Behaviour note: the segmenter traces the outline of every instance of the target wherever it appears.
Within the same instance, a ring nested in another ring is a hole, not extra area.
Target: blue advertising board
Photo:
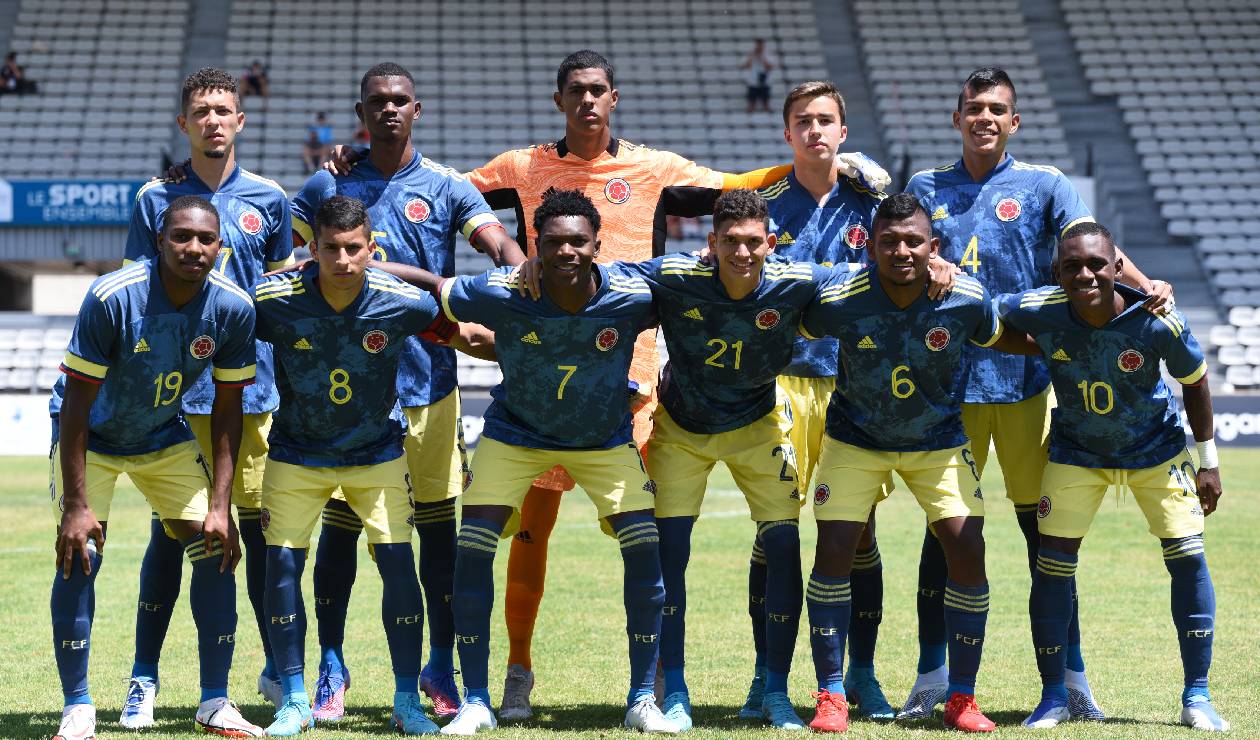
[[[146,181],[113,179],[95,180],[0,180],[0,225],[29,226],[96,226],[127,225],[135,195]]]

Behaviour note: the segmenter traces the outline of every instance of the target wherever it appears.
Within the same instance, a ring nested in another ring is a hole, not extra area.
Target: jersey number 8
[[[337,368],[329,373],[330,386],[328,394],[332,402],[339,405],[343,405],[351,400],[352,396],[352,390],[349,385],[349,375],[347,371],[341,368]]]

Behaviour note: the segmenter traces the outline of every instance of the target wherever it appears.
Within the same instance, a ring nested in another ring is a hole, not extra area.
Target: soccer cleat
[[[741,720],[755,720],[759,721],[764,719],[762,708],[764,697],[765,678],[764,671],[759,669],[755,673],[750,685],[745,703],[740,710],[738,715]]]
[[[815,716],[808,726],[815,732],[846,732],[848,728],[849,707],[844,696],[834,694],[825,689],[811,694],[817,703]]]
[[[907,699],[902,708],[896,715],[896,720],[917,720],[931,718],[936,705],[945,702],[948,684],[946,667],[942,666],[928,673],[922,673],[918,675]]]
[[[626,728],[633,729],[646,733],[661,734],[674,734],[680,731],[679,727],[665,716],[655,702],[653,697],[647,697],[639,701],[628,709],[623,723]],[[682,692],[676,692],[665,699],[666,701]]]
[[[291,699],[286,702],[275,712],[273,723],[265,729],[265,733],[269,736],[294,736],[305,730],[309,729],[316,723],[310,706],[304,701]]]
[[[534,675],[531,670],[527,670],[518,664],[512,664],[508,666],[499,714],[499,718],[505,722],[521,722],[532,718],[532,708],[530,702],[530,696],[534,683]]]
[[[679,732],[684,732],[692,729],[693,723],[691,715],[692,709],[687,692],[679,691],[667,695],[661,708],[664,716],[668,721],[674,724]]]
[[[404,734],[410,735],[425,734],[435,734],[439,732],[439,727],[426,715],[418,693],[414,692],[396,692],[394,696],[392,719],[393,724]]]
[[[1230,729],[1230,723],[1219,716],[1210,701],[1205,697],[1196,696],[1191,698],[1191,703],[1184,705],[1180,717],[1181,724],[1194,729],[1207,731],[1224,732]]]
[[[773,728],[784,730],[801,730],[805,728],[805,724],[796,713],[786,692],[770,692],[765,694],[763,702],[763,716]]]
[[[195,728],[201,731],[226,737],[237,738],[260,737],[264,735],[264,729],[246,721],[240,713],[238,707],[225,697],[216,697],[200,703],[195,716]]]
[[[93,704],[71,704],[64,708],[58,731],[52,740],[92,740],[96,737],[95,732],[96,713]]]
[[[1022,723],[1022,727],[1036,729],[1046,729],[1053,728],[1072,719],[1068,705],[1060,699],[1049,699],[1043,698],[1039,704],[1033,711]]]
[[[429,697],[433,704],[435,714],[440,718],[447,718],[454,717],[457,713],[461,702],[458,689],[454,680],[455,671],[444,673],[438,673],[425,667],[420,674],[419,683],[419,689]]]
[[[973,694],[954,693],[945,704],[944,721],[946,727],[965,732],[991,732],[995,730],[995,724],[980,711]]]
[[[892,720],[895,715],[885,696],[880,684],[874,675],[873,671],[864,671],[855,675],[852,671],[844,680],[844,689],[851,706],[856,712],[857,716],[878,720]]]
[[[158,683],[139,678],[131,677],[126,698],[119,721],[120,725],[127,729],[137,730],[155,725],[154,712],[155,697],[158,690]]]
[[[455,718],[440,730],[441,734],[470,736],[480,730],[497,728],[497,722],[494,714],[491,709],[478,701],[465,701],[460,706]]]
[[[1105,720],[1105,715],[1096,703],[1085,673],[1066,669],[1065,682],[1068,693],[1068,709],[1073,721],[1090,721],[1101,722]]]
[[[330,674],[326,669],[321,668],[315,689],[314,706],[312,712],[313,717],[322,722],[335,721],[341,719],[345,712],[345,694],[348,687],[347,672],[343,669],[341,675]]]
[[[257,691],[268,701],[275,707],[279,708],[283,702],[284,696],[284,691],[283,686],[278,679],[274,679],[267,676],[264,672],[260,672],[257,684]]]

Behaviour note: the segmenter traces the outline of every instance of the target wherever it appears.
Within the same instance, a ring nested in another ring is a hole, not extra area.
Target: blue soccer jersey
[[[925,292],[903,310],[887,296],[873,268],[867,268],[848,276],[837,276],[821,290],[819,300],[805,311],[800,331],[809,337],[833,336],[839,340],[842,369],[827,412],[826,433],[836,440],[864,448],[885,451],[925,451],[951,448],[966,444],[959,401],[964,375],[963,351],[967,344],[988,348],[1000,338],[1001,328],[986,291],[976,280],[960,274],[953,290],[941,301],[931,300]]]
[[[776,379],[791,360],[801,312],[814,297],[823,279],[832,274],[832,269],[806,262],[796,263],[773,254],[765,261],[760,283],[754,291],[740,300],[730,299],[718,276],[716,267],[690,254],[671,254],[642,263],[624,264],[650,283],[670,359],[662,373],[660,399],[673,420],[683,429],[698,434],[717,433],[740,428],[766,415],[773,409],[776,397]]]
[[[448,277],[454,275],[455,236],[461,232],[470,241],[481,228],[501,226],[481,194],[462,174],[422,157],[418,150],[411,162],[387,179],[366,158],[355,163],[349,175],[335,176],[322,170],[310,177],[292,202],[293,228],[299,238],[308,243],[313,239],[312,223],[321,203],[335,194],[356,198],[368,206],[378,258],[420,267],[434,274]],[[422,342],[417,338],[408,336],[398,375],[398,394],[402,407],[426,406],[447,396],[457,386],[455,352],[447,347]]]
[[[1128,308],[1102,327],[1094,328],[1075,315],[1062,288],[1048,287],[998,298],[998,315],[1009,328],[1032,335],[1046,357],[1058,404],[1052,412],[1049,459],[1057,463],[1094,468],[1141,469],[1165,462],[1187,447],[1177,401],[1161,378],[1160,360],[1181,384],[1200,381],[1207,369],[1204,356],[1183,315],[1174,310],[1155,317],[1140,306],[1147,294],[1119,284],[1115,288],[1124,298]]]
[[[941,255],[979,281],[993,295],[1026,291],[1052,282],[1051,265],[1057,240],[1070,225],[1094,219],[1071,183],[1058,169],[1019,162],[1009,155],[980,182],[974,181],[961,162],[914,174],[905,189],[919,198],[931,217],[934,231],[941,240]],[[969,347],[964,353],[964,403],[1013,403],[1042,392],[1050,383],[1044,360],[1039,357],[1009,355]]]
[[[507,444],[542,449],[584,449],[607,448],[631,442],[630,386],[628,374],[637,334],[655,323],[652,296],[647,283],[618,264],[593,266],[599,282],[596,293],[582,310],[571,315],[545,295],[536,300],[521,297],[508,267],[473,276],[464,276],[443,282],[441,293],[442,306],[449,320],[478,322],[496,331],[496,353],[505,379],[490,392],[494,400],[485,414],[484,436]]]
[[[402,455],[403,427],[389,417],[398,399],[395,380],[408,339],[428,328],[440,312],[433,297],[383,272],[369,268],[359,297],[338,314],[324,300],[317,283],[318,263],[297,271],[267,278],[255,288],[259,338],[271,342],[275,348],[277,385],[281,400],[269,436],[269,457],[286,463],[315,467],[363,466],[389,461]]]
[[[128,261],[156,258],[158,238],[167,206],[180,196],[195,195],[209,200],[219,212],[222,245],[214,270],[230,279],[248,295],[264,272],[289,260],[292,253],[291,220],[287,196],[279,184],[236,166],[218,190],[212,190],[188,168],[188,178],[180,184],[158,179],[140,188],[132,210],[124,257]],[[260,341],[256,346],[257,362],[256,383],[244,391],[244,412],[254,414],[271,412],[278,406],[278,395],[275,389],[271,347]],[[203,373],[183,395],[183,411],[193,414],[210,414],[214,392],[210,373]]]
[[[799,262],[812,262],[828,266],[835,264],[869,262],[866,249],[874,214],[884,195],[861,187],[857,180],[841,176],[822,206],[797,180],[793,170],[779,180],[757,191],[767,200],[771,220],[770,227],[777,234],[776,254]],[[833,377],[837,374],[838,346],[832,337],[812,341],[797,337],[792,360],[782,374],[801,377]]]
[[[157,261],[142,260],[96,279],[85,297],[61,368],[64,373],[101,386],[89,415],[88,450],[102,454],[128,456],[150,453],[194,438],[180,414],[180,399],[194,381],[212,366],[213,381],[220,385],[249,385],[255,376],[255,315],[250,296],[227,279],[212,271],[195,298],[181,308],[174,307],[163,288]],[[59,416],[66,382],[64,376],[53,386],[50,415]]]

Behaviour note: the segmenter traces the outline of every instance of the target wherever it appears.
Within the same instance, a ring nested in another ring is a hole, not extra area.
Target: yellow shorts
[[[760,419],[740,428],[715,434],[699,434],[686,431],[675,423],[662,405],[654,415],[654,429],[648,444],[648,466],[657,487],[656,517],[699,516],[710,473],[719,460],[725,463],[739,488],[745,494],[753,521],[797,520],[801,504],[795,453],[791,437],[791,414],[785,397],[781,392],[774,409]]]
[[[370,544],[387,544],[411,542],[413,502],[407,480],[407,464],[400,458],[375,465],[338,467],[310,467],[269,460],[263,482],[261,521],[267,544],[298,549],[307,549],[316,522],[320,519],[324,504],[339,487],[346,501],[363,522]]]
[[[86,451],[85,492],[89,506],[99,521],[107,522],[118,476],[125,473],[145,497],[151,509],[163,520],[203,521],[208,513],[210,474],[209,467],[196,442],[187,441],[150,453],[132,456],[112,456]],[[64,488],[62,476],[60,445],[55,443],[51,456],[50,495],[55,521],[60,524],[64,510]],[[173,536],[168,527],[168,535]]]
[[[600,518],[629,511],[652,510],[654,506],[654,488],[635,445],[630,443],[607,449],[585,450],[546,450],[506,444],[483,436],[474,452],[470,485],[462,496],[463,505],[497,505],[510,507],[514,510],[513,521],[504,529],[503,537],[511,536],[519,526],[517,515],[532,482],[542,473],[559,463],[585,491],[595,505]]]
[[[415,501],[422,503],[435,503],[458,497],[464,489],[464,482],[469,469],[468,457],[463,432],[459,391],[457,389],[442,399],[427,406],[403,408],[407,423],[407,433],[404,439],[404,454]]]
[[[261,490],[268,450],[267,438],[271,425],[271,413],[258,414],[247,414],[243,415],[242,432],[232,489],[232,503],[239,508],[261,509]],[[211,416],[202,414],[189,414],[185,417],[200,447],[209,462],[213,460],[211,440]]]
[[[982,517],[984,510],[977,468],[967,446],[940,450],[913,452],[891,452],[872,450],[851,445],[827,437],[823,440],[813,499],[816,520],[865,522],[889,474],[895,471],[901,476],[927,515],[928,523],[959,516]]]
[[[632,420],[632,435],[641,455],[646,457],[646,446],[652,430],[652,415],[658,404],[658,399],[655,386],[648,396],[638,396],[631,402]],[[576,483],[561,465],[556,465],[540,476],[531,484],[535,487],[561,492],[571,490]]]
[[[1002,472],[1008,498],[1012,501],[1017,512],[1035,510],[1041,494],[1043,469],[1048,459],[1048,441],[1051,410],[1056,404],[1052,389],[1048,388],[1040,394],[1016,403],[1002,404],[961,403],[961,414],[964,430],[969,438],[979,474],[983,473],[992,440]]]
[[[1150,533],[1161,538],[1178,538],[1200,534],[1204,531],[1204,519],[1195,484],[1197,470],[1187,450],[1160,464],[1142,469],[1094,469],[1051,462],[1047,465],[1043,481],[1043,492],[1037,508],[1039,532],[1044,535],[1068,538],[1084,538],[1109,486],[1129,487],[1147,521]]]

